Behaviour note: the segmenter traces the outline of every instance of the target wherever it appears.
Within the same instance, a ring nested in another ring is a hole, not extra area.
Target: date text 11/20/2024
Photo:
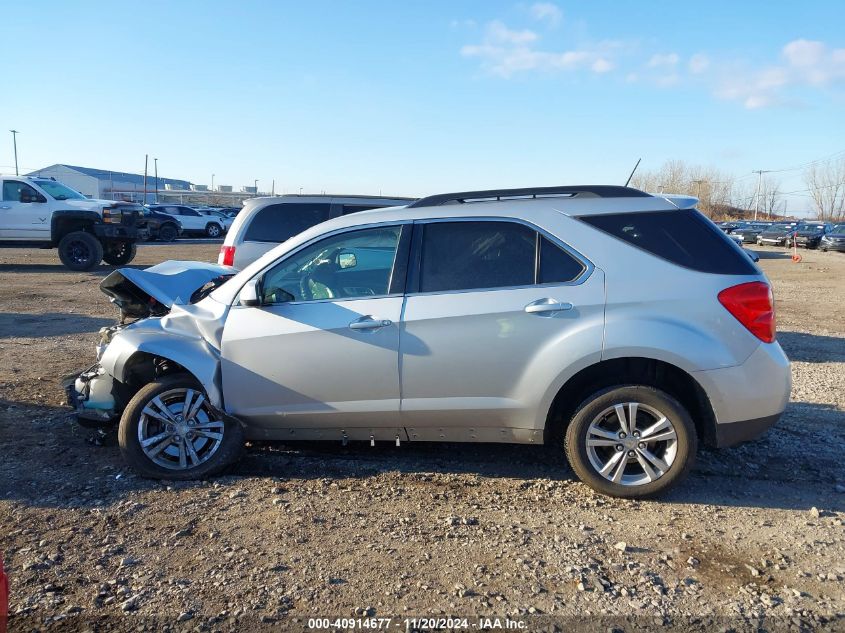
[[[388,630],[395,627],[406,630],[451,630],[460,629],[483,630],[526,630],[526,621],[508,618],[494,617],[463,618],[457,617],[428,617],[406,618],[370,617],[368,618],[309,618],[306,626],[310,629],[333,629],[352,630],[357,629],[380,630]]]

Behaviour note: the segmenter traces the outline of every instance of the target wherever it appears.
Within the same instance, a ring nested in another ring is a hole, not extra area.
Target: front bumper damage
[[[87,422],[98,426],[112,422],[118,414],[116,391],[117,385],[113,377],[106,373],[101,366],[97,364],[77,375],[68,376],[61,382],[65,391],[68,405],[75,409],[78,420],[82,423]]]

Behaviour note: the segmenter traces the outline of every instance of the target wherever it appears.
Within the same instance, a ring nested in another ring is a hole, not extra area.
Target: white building
[[[129,200],[138,202],[143,201],[150,203],[155,202],[156,190],[164,190],[168,184],[168,189],[186,191],[191,189],[190,181],[159,177],[156,182],[155,176],[148,174],[146,184],[146,200],[144,200],[144,175],[61,164],[56,164],[27,174],[31,176],[52,177],[91,198],[114,200]]]

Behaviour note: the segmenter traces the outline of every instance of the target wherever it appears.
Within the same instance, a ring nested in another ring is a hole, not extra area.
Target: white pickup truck
[[[17,247],[58,248],[59,257],[63,264],[72,270],[83,271],[92,269],[103,261],[113,265],[127,265],[136,255],[136,243],[144,234],[143,208],[135,203],[90,199],[53,179],[24,176],[0,176],[0,248]]]

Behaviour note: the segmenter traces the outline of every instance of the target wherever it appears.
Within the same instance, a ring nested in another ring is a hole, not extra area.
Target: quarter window
[[[389,294],[402,226],[393,226],[364,229],[348,232],[323,239],[305,248],[284,260],[266,273],[262,281],[262,295],[264,303],[270,304],[291,301],[364,298]]]
[[[270,205],[258,211],[249,224],[244,239],[246,241],[281,243],[311,227],[329,219],[330,213],[330,204],[318,203],[291,203]]]
[[[540,236],[539,242],[540,254],[540,262],[538,278],[538,283],[570,282],[577,278],[584,270],[583,264],[545,237]]]

